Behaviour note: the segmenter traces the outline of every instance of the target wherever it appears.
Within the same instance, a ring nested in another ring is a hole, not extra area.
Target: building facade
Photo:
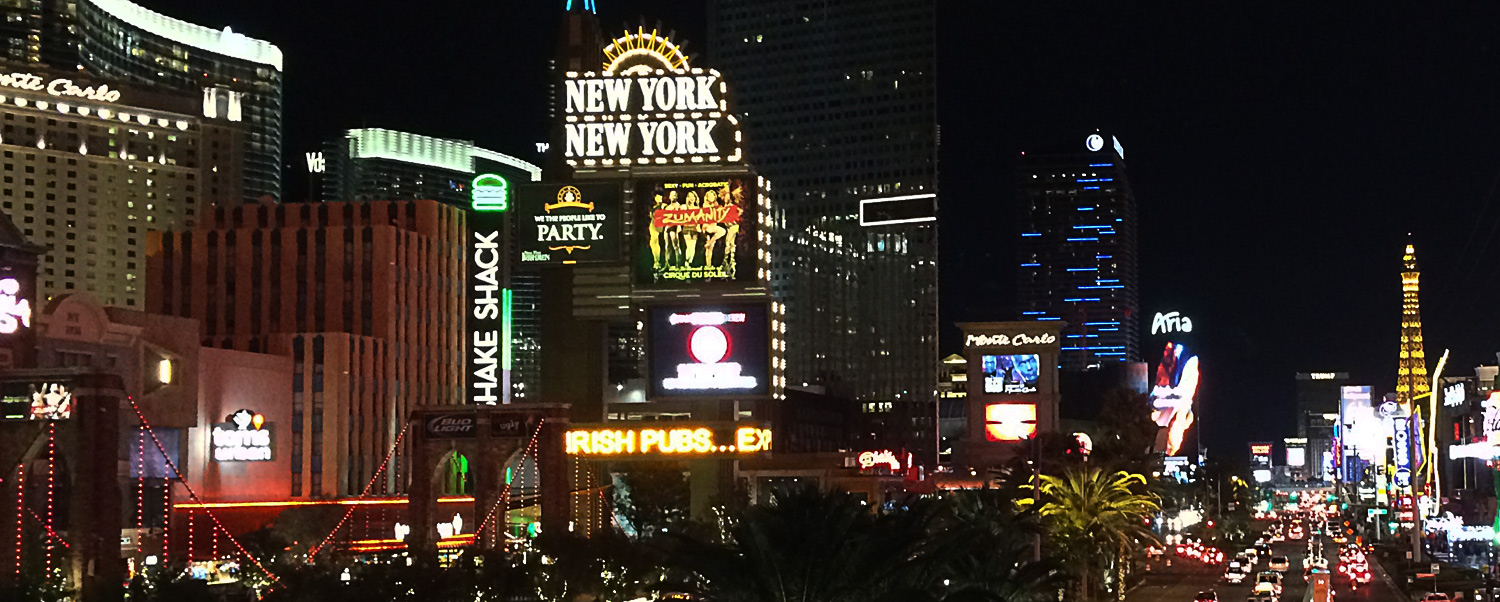
[[[1063,322],[1062,369],[1083,370],[1099,367],[1108,362],[1141,362],[1140,342],[1136,203],[1127,178],[1123,146],[1112,136],[1095,132],[1074,144],[1056,149],[1023,153],[1019,159],[1018,252],[1017,304],[1021,319]]]
[[[140,87],[167,90],[201,99],[193,113],[208,119],[220,119],[243,124],[244,134],[236,153],[244,158],[243,181],[237,188],[242,200],[253,202],[263,196],[281,199],[282,105],[282,53],[274,44],[239,34],[227,27],[217,30],[175,19],[125,0],[41,0],[0,6],[0,34],[5,41],[0,56],[29,68],[45,65],[57,70],[129,82]]]
[[[772,269],[774,292],[786,302],[789,330],[817,334],[789,339],[787,372],[790,385],[823,385],[833,392],[911,419],[899,444],[916,452],[919,463],[934,465],[937,451],[937,162],[935,6],[932,2],[896,0],[827,4],[791,11],[781,4],[762,0],[716,0],[709,4],[709,53],[716,67],[736,83],[736,105],[742,114],[747,157],[773,185],[773,217],[779,229]]]
[[[392,130],[371,128],[349,130],[326,144],[321,158],[326,170],[322,175],[321,198],[324,202],[358,202],[380,200],[433,200],[467,211],[471,208],[471,183],[478,174],[499,174],[514,184],[541,180],[541,168],[518,158],[475,146],[472,142],[439,138]],[[530,270],[512,273],[514,366],[512,374],[512,398],[519,400],[538,397],[540,381],[540,278]]]
[[[71,292],[90,292],[106,305],[143,309],[146,232],[190,228],[215,204],[226,201],[237,203],[240,199],[243,127],[225,119],[199,117],[196,97],[155,92],[79,75],[7,63],[14,85],[0,90],[1,211],[7,214],[27,239],[46,247],[36,282],[43,300]]]
[[[463,293],[465,212],[434,200],[260,205],[218,208],[192,231],[151,233],[148,251],[148,311],[198,319],[202,346],[273,354],[292,357],[291,410],[284,436],[290,437],[291,477],[289,487],[292,497],[332,497],[359,493],[392,447],[412,407],[460,404],[463,386]],[[388,470],[374,491],[394,491],[402,475]]]

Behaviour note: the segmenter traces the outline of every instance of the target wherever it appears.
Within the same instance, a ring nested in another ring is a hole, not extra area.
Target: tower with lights
[[[1425,359],[1419,301],[1419,287],[1420,273],[1418,269],[1413,245],[1407,243],[1403,257],[1402,290],[1403,295],[1399,366],[1396,391],[1398,403],[1406,405],[1428,393],[1430,388]]]

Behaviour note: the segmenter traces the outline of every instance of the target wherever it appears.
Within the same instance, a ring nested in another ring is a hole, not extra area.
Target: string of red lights
[[[484,532],[495,516],[497,510],[503,502],[509,511],[509,499],[512,486],[512,482],[507,482],[502,492],[490,509],[475,532],[476,537]],[[546,422],[546,418],[542,418],[538,422],[522,455],[520,465],[524,469],[526,457],[533,458],[539,440],[540,430]],[[520,477],[519,470],[516,478]]]
[[[386,469],[390,461],[399,449],[403,438],[410,428],[410,422],[408,422],[398,435],[382,463],[363,489],[356,501],[364,499],[370,492],[377,481]],[[312,563],[316,555],[331,542],[341,528],[354,512],[358,505],[351,505],[348,511],[338,522],[333,529],[320,543],[309,550],[307,558],[307,563]]]
[[[191,499],[201,503],[203,501],[182,476],[180,472],[166,452],[165,449],[133,397],[127,397],[141,425],[145,427],[147,433],[162,456],[173,478],[184,487]],[[210,510],[205,507],[204,512],[217,528],[222,530],[242,556],[247,559],[273,582],[273,587],[280,584],[280,579],[268,570],[254,555],[249,553],[227,529],[223,529],[218,517]],[[166,520],[171,520],[169,515]]]

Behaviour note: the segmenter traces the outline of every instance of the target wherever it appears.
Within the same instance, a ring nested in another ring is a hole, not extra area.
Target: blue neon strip
[[[1022,233],[1021,236],[1024,237],[1039,237],[1042,235],[1039,233]]]
[[[1120,328],[1101,328],[1097,330],[1100,332],[1118,332]]]
[[[1081,242],[1092,241],[1097,242],[1099,238],[1095,237],[1090,237],[1086,238],[1068,238],[1066,242]]]
[[[1121,282],[1117,279],[1100,279],[1095,282],[1099,284],[1110,283],[1116,283]]]
[[[1101,163],[1097,164],[1091,164],[1088,166],[1093,167],[1111,167],[1113,163]]]
[[[1086,186],[1082,188],[1085,190],[1098,190],[1101,188],[1097,186]]]
[[[1082,335],[1072,334],[1068,335],[1065,335],[1065,338],[1082,338]]]
[[[1104,325],[1117,325],[1120,323],[1116,321],[1112,321],[1108,322],[1088,322],[1084,323],[1085,326]]]
[[[1078,207],[1077,210],[1081,212],[1086,211],[1094,211],[1097,209],[1094,207]]]
[[[1121,352],[1101,352],[1094,355],[1099,356],[1124,356],[1125,354]]]
[[[1067,268],[1066,271],[1071,272],[1097,271],[1099,268]]]
[[[1041,263],[1023,263],[1019,265],[1022,267],[1040,267]]]
[[[1058,317],[1040,317],[1036,319],[1039,321],[1057,321],[1061,319]]]
[[[1076,287],[1080,290],[1110,289],[1123,289],[1123,285],[1097,285],[1095,286],[1082,286]]]
[[[1098,298],[1065,298],[1063,302],[1098,302],[1101,300]]]
[[[1085,179],[1076,179],[1075,182],[1080,183],[1091,182],[1095,182],[1100,181],[1096,178],[1089,178]]]
[[[1113,178],[1099,178],[1099,180],[1097,181],[1104,182],[1110,182],[1114,181]]]
[[[1023,314],[1021,315],[1043,315],[1047,312],[1037,311],[1026,311],[1021,313]]]
[[[1079,225],[1077,226],[1073,226],[1073,229],[1110,229],[1115,226],[1109,225]]]
[[[1096,259],[1107,259],[1112,258],[1112,255],[1096,255]]]

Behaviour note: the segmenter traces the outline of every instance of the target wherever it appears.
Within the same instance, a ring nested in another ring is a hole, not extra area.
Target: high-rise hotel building
[[[197,97],[158,92],[88,77],[76,71],[53,71],[34,66],[0,61],[0,124],[0,207],[27,239],[46,248],[36,282],[42,300],[72,291],[92,292],[104,305],[144,309],[145,247],[147,232],[191,228],[214,203],[240,200],[243,127],[224,118],[201,117]]]
[[[170,90],[200,99],[195,113],[201,117],[243,123],[245,132],[238,151],[244,162],[241,198],[251,203],[266,195],[281,200],[282,104],[282,52],[273,44],[232,31],[229,27],[214,29],[165,16],[126,0],[30,0],[0,3],[0,57],[30,69],[45,65],[59,72],[79,73],[134,84],[138,87]]]
[[[796,5],[764,0],[715,0],[709,3],[709,52],[713,64],[735,83],[735,102],[742,117],[747,157],[773,185],[773,217],[780,232],[772,259],[774,292],[786,303],[788,331],[805,334],[788,339],[786,376],[790,385],[825,385],[830,392],[855,397],[867,413],[889,414],[874,420],[898,426],[897,442],[930,467],[936,460],[937,314],[938,308],[937,163],[935,3],[930,0],[876,0]]]
[[[461,403],[463,385],[464,211],[433,200],[243,205],[212,210],[192,231],[149,233],[147,312],[197,319],[203,346],[290,356],[293,360],[291,424],[284,427],[292,439],[290,491],[295,498],[357,495],[392,447],[411,408]],[[404,479],[399,461],[374,491],[396,491]]]
[[[1136,203],[1127,178],[1123,145],[1112,135],[1095,132],[1059,147],[1024,152],[1019,159],[1018,254],[1017,304],[1023,320],[1065,321],[1060,361],[1063,369],[1076,371],[1100,368],[1108,362],[1140,362],[1139,305]]]

